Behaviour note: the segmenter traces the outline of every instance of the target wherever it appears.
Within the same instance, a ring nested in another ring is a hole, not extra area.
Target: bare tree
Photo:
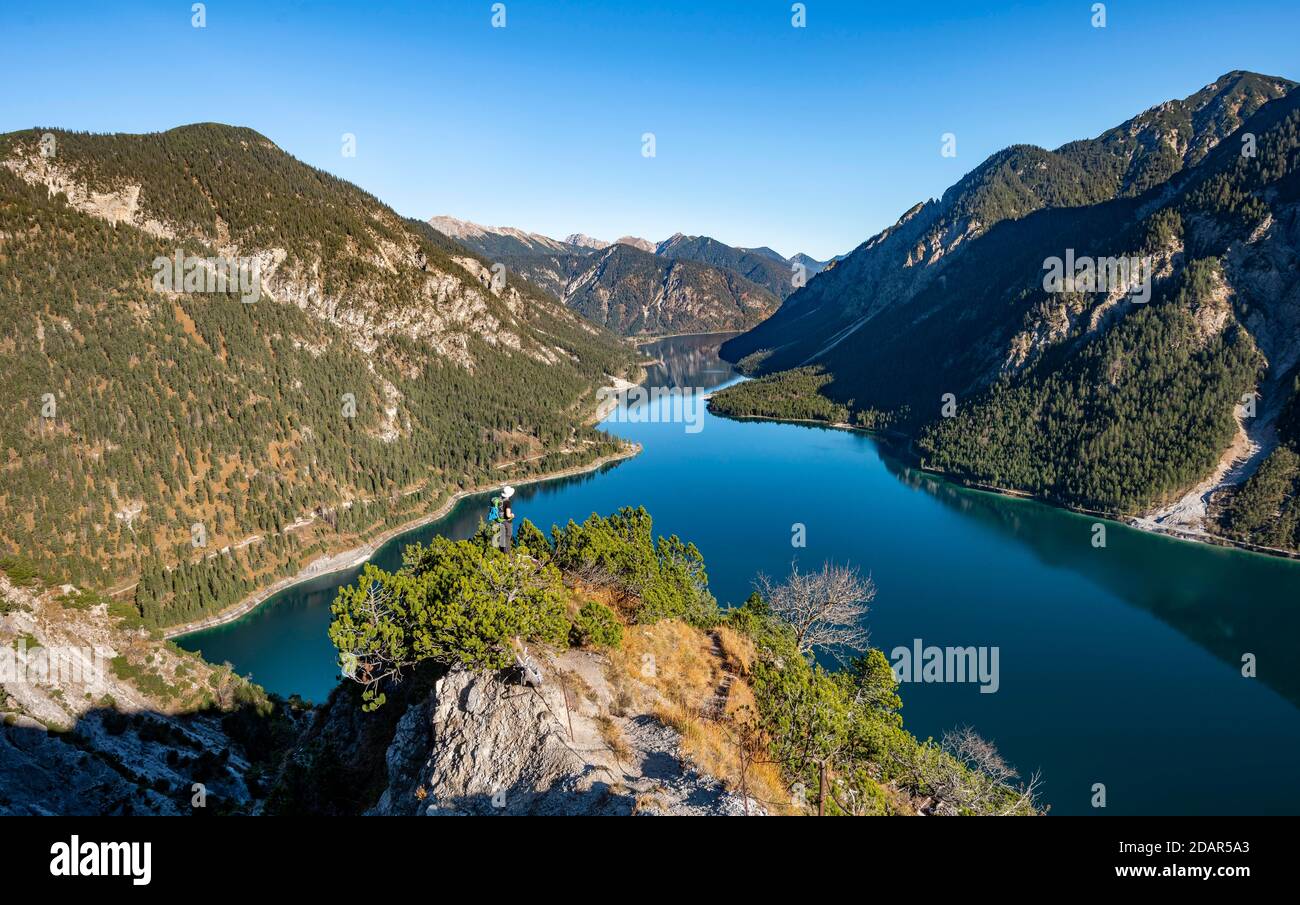
[[[930,814],[953,815],[965,812],[989,816],[1040,813],[1041,809],[1037,801],[1042,776],[1036,773],[1020,784],[1018,772],[1007,763],[994,746],[969,727],[945,732],[940,746],[920,746],[907,765],[913,775],[913,785],[929,794]]]
[[[817,647],[835,653],[865,650],[868,644],[868,633],[864,625],[869,606],[876,593],[874,582],[868,577],[863,579],[856,567],[838,566],[828,562],[818,572],[801,573],[794,562],[789,578],[778,584],[761,572],[755,582],[755,586],[774,614],[795,628],[799,652],[808,653]]]
[[[1041,783],[1041,774],[1035,773],[1023,784],[1018,784],[1019,774],[1001,755],[993,744],[980,736],[970,726],[944,733],[942,746],[953,758],[965,766],[978,781],[966,785],[959,796],[969,808],[981,813],[1006,815],[1039,810],[1036,799]]]

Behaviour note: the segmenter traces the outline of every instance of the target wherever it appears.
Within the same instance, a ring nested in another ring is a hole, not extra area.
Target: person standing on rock
[[[511,506],[511,500],[514,494],[514,488],[506,484],[501,493],[500,516],[499,548],[508,553],[512,551],[513,537],[513,514]]]
[[[500,496],[491,497],[491,506],[488,517],[488,523],[494,525],[495,529],[493,543],[499,549],[507,553],[511,551],[513,538],[512,523],[513,515],[510,502],[514,492],[513,487],[506,485]]]

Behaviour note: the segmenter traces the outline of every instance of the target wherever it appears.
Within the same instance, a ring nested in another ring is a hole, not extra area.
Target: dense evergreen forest
[[[887,412],[871,408],[857,408],[852,399],[841,405],[823,394],[823,389],[833,379],[821,367],[811,366],[781,371],[737,384],[713,395],[709,401],[710,410],[717,414],[741,418],[767,418],[783,420],[808,420],[850,425],[871,430],[886,430],[908,419],[909,409],[905,406],[896,411]],[[743,373],[746,364],[743,360],[738,366]]]
[[[1024,490],[1049,499],[1116,514],[1137,512],[1155,502],[1167,502],[1210,472],[1237,430],[1232,407],[1250,390],[1263,363],[1248,333],[1236,326],[1208,336],[1199,335],[1198,307],[1208,304],[1221,279],[1217,260],[1196,261],[1182,276],[1177,290],[1137,311],[1063,362],[1046,359],[1020,380],[997,383],[974,403],[958,407],[953,417],[937,419],[924,429],[917,443],[924,466],[1000,487]]]
[[[460,488],[591,461],[616,449],[613,441],[584,424],[597,385],[631,367],[631,350],[521,280],[499,299],[482,284],[481,261],[432,230],[404,220],[357,188],[297,162],[252,131],[204,124],[146,136],[57,134],[57,156],[42,160],[36,131],[0,136],[0,206],[0,355],[7,383],[3,413],[0,548],[24,554],[49,576],[103,589],[141,577],[135,600],[148,625],[173,625],[232,603],[251,588],[324,552],[417,516]],[[205,256],[235,245],[243,256],[276,248],[285,255],[269,286],[298,297],[241,303],[238,293],[156,293],[151,284],[153,259],[183,253]],[[115,223],[87,212],[81,188],[126,199],[139,185],[138,210]],[[55,175],[71,187],[61,193],[46,186]]]
[[[710,400],[710,410],[722,415],[796,420],[816,420],[842,424],[849,419],[850,406],[835,403],[818,392],[831,378],[821,368],[809,367],[779,372],[735,385],[724,393],[715,394]]]
[[[1015,379],[995,382],[953,418],[932,421],[921,433],[918,444],[925,465],[998,486],[1022,489],[1062,502],[1115,513],[1132,513],[1168,502],[1209,474],[1238,431],[1234,411],[1265,375],[1267,362],[1241,320],[1248,318],[1251,299],[1232,291],[1222,257],[1190,259],[1193,249],[1225,253],[1233,241],[1250,236],[1274,212],[1263,199],[1269,196],[1283,217],[1295,216],[1282,205],[1294,197],[1300,134],[1300,114],[1289,100],[1261,111],[1253,125],[1261,129],[1257,156],[1243,156],[1233,146],[1213,154],[1180,201],[1149,220],[1147,232],[1156,246],[1172,235],[1182,240],[1186,264],[1162,285],[1155,300],[1130,312],[1107,331],[1077,347],[1059,346]],[[1227,510],[1227,530],[1239,538],[1288,547],[1295,530],[1282,489],[1288,473],[1284,451]]]

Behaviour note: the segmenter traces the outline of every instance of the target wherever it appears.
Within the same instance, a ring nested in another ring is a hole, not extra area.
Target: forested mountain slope
[[[658,244],[656,254],[673,259],[688,260],[725,268],[766,289],[782,301],[797,288],[791,264],[770,249],[756,251],[734,248],[707,236],[686,236],[679,233]],[[805,279],[812,274],[805,273]]]
[[[763,372],[823,362],[828,352],[851,335],[855,344],[874,345],[876,335],[854,336],[880,312],[907,301],[934,283],[974,240],[1002,221],[1019,219],[1044,208],[1086,206],[1118,197],[1132,197],[1163,182],[1186,165],[1198,163],[1208,151],[1265,103],[1287,93],[1294,84],[1285,79],[1233,71],[1185,99],[1162,104],[1093,139],[1073,142],[1055,151],[1019,144],[994,154],[947,191],[942,198],[914,205],[896,224],[867,241],[788,298],[778,312],[760,326],[725,345],[723,353],[734,360],[764,350]]]
[[[251,585],[292,570],[316,555],[412,517],[457,488],[515,473],[589,461],[612,448],[610,441],[583,424],[598,384],[631,368],[631,354],[614,338],[519,279],[494,291],[488,263],[422,224],[411,223],[357,187],[297,161],[252,130],[205,123],[147,135],[98,135],[36,130],[0,135],[0,354],[7,385],[2,414],[5,467],[0,473],[0,547],[36,559],[43,573],[101,587],[143,577],[134,595],[150,624],[174,624],[238,599]],[[256,261],[260,298],[247,304],[241,291],[158,291],[156,261],[181,255]]]
[[[1033,493],[1066,504],[1117,514],[1134,514],[1177,504],[1189,507],[1171,528],[1233,534],[1254,544],[1279,545],[1278,532],[1269,528],[1282,498],[1289,499],[1297,473],[1286,457],[1288,431],[1282,430],[1284,449],[1270,458],[1268,487],[1253,481],[1234,504],[1235,486],[1272,447],[1274,419],[1287,405],[1300,352],[1298,167],[1300,163],[1300,94],[1291,93],[1258,107],[1232,134],[1223,134],[1232,120],[1264,97],[1260,85],[1284,85],[1257,75],[1232,74],[1192,99],[1150,111],[1122,128],[1122,135],[1139,136],[1164,129],[1164,116],[1187,108],[1195,128],[1183,155],[1110,168],[1087,162],[1079,172],[1106,176],[1108,199],[1087,204],[1061,187],[1086,185],[1067,174],[1034,196],[1058,199],[1055,206],[1012,216],[964,237],[957,252],[949,250],[932,277],[892,274],[873,247],[859,250],[811,283],[805,322],[823,315],[849,274],[874,270],[880,279],[849,285],[844,309],[861,299],[875,299],[829,337],[819,336],[815,355],[795,358],[807,367],[720,393],[714,403],[724,413],[781,415],[783,409],[808,413],[818,406],[797,400],[809,386],[859,424],[900,427],[915,437],[924,464],[974,482]],[[1149,301],[1139,301],[1125,285],[1050,292],[1044,287],[1045,262],[1073,250],[1078,256],[1139,258],[1150,263],[1154,274]],[[787,364],[804,337],[746,363],[766,370]],[[800,292],[782,308],[790,334],[796,329]],[[1111,133],[1086,146],[1095,155],[1124,142]],[[922,208],[898,229],[911,232],[929,213]],[[729,348],[733,357],[756,340],[756,330]],[[970,176],[945,196],[969,197]],[[1257,406],[1241,405],[1258,388]],[[1077,142],[1066,156],[1084,154]]]
[[[591,320],[624,335],[710,332],[745,328],[757,323],[776,310],[779,300],[772,292],[727,268],[659,256],[619,242],[589,257],[573,258],[566,261],[562,294],[565,303]],[[531,278],[542,280],[544,275],[529,268],[528,262],[517,260],[513,264]]]

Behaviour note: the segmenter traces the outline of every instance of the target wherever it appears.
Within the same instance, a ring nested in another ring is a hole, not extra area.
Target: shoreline
[[[895,433],[864,428],[844,422],[832,422],[813,419],[781,418],[757,415],[736,415],[719,413],[710,408],[710,413],[716,416],[737,420],[768,421],[778,423],[810,425],[862,433],[881,440],[912,467],[924,473],[964,488],[1006,497],[1034,501],[1062,511],[1099,518],[1149,534],[1186,542],[1237,550],[1277,559],[1300,561],[1300,553],[1283,549],[1263,546],[1240,541],[1203,531],[1194,531],[1155,524],[1145,516],[1117,516],[1064,503],[1035,495],[1031,492],[965,480],[956,475],[924,467],[910,450],[911,438]],[[894,441],[907,441],[908,449],[900,450]]]
[[[629,337],[637,348],[667,339],[678,338],[708,336],[737,336],[743,334],[747,330],[720,330],[697,332],[688,332],[658,335],[641,335]]]
[[[394,538],[445,517],[463,499],[498,488],[503,482],[496,482],[486,486],[463,489],[450,496],[432,512],[385,531],[357,547],[322,556],[302,567],[297,573],[280,579],[254,592],[238,603],[202,620],[164,629],[163,638],[171,640],[236,621],[252,612],[274,595],[306,581],[346,571],[364,564],[375,552]],[[584,465],[571,467],[510,482],[517,487],[570,477],[597,470],[603,466],[635,457],[644,450],[638,443],[625,443],[623,451],[604,456]]]
[[[1059,510],[1103,519],[1150,534],[1187,542],[1233,549],[1274,558],[1300,560],[1300,553],[1243,542],[1202,531],[1196,532],[1154,524],[1142,516],[1116,516],[1048,499],[1025,491],[965,480],[956,475],[923,467],[911,449],[911,438],[896,432],[869,429],[844,422],[751,415],[735,415],[716,412],[710,407],[710,413],[723,418],[816,426],[862,433],[880,441],[917,470],[966,489],[1037,502]],[[394,538],[445,517],[464,498],[493,490],[499,483],[461,490],[449,497],[433,511],[383,532],[359,546],[319,557],[296,572],[252,593],[242,601],[205,619],[164,629],[163,637],[170,640],[233,622],[252,612],[272,596],[303,582],[353,569],[367,562],[376,551]],[[514,482],[515,486],[525,486],[596,471],[606,465],[635,457],[644,449],[640,444],[631,443],[620,452],[601,457],[588,464],[533,476]],[[899,441],[906,443],[906,449],[899,449]],[[637,377],[644,379],[644,369]]]

